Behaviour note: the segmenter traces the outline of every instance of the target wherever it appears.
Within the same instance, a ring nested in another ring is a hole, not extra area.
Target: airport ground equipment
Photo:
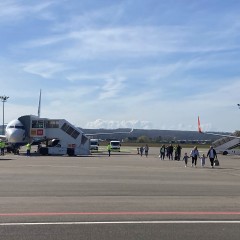
[[[119,151],[120,153],[120,148],[121,146],[120,141],[114,140],[112,141],[110,141],[111,150],[114,151]]]
[[[90,139],[90,150],[94,150],[98,151],[99,147],[99,139]]]
[[[18,119],[23,125],[25,129],[26,139],[31,142],[39,142],[39,153],[43,155],[67,155],[71,156],[80,155],[90,155],[90,143],[89,139],[81,130],[70,123],[64,119],[55,119],[41,118],[36,116],[30,115],[25,115]]]
[[[216,151],[218,153],[222,153],[223,155],[232,154],[239,155],[240,153],[240,149],[236,148],[240,146],[240,140],[239,138],[227,137],[223,137],[213,142],[212,145]]]

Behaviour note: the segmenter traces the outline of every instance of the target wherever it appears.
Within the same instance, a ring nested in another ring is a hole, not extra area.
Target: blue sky
[[[42,89],[42,105],[41,116],[51,118],[64,118],[75,125],[84,128],[108,128],[129,127],[149,129],[197,130],[197,116],[200,115],[203,129],[210,131],[234,131],[239,129],[240,110],[236,107],[240,101],[239,97],[240,81],[240,1],[234,0],[117,0],[44,0],[40,1],[26,0],[0,0],[0,77],[1,81],[0,94],[10,96],[5,106],[5,123],[22,115],[37,114],[37,110],[39,90]]]

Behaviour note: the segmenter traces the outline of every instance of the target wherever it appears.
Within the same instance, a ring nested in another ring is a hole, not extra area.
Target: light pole
[[[0,96],[0,98],[3,103],[3,119],[2,130],[2,134],[5,135],[4,124],[4,104],[7,100],[9,97],[4,95],[5,96]]]

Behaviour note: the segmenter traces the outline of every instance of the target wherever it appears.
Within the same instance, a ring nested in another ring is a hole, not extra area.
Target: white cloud
[[[36,14],[39,14],[45,10],[55,2],[53,1],[41,1],[40,3],[36,3],[32,5],[28,3],[24,4],[24,2],[21,3],[20,1],[11,0],[9,1],[1,1],[0,4],[0,23],[5,22],[14,22],[24,18],[31,15],[36,17]]]
[[[23,66],[24,71],[28,72],[29,73],[38,75],[44,78],[48,78],[52,77],[55,73],[61,72],[67,69],[66,68],[62,63],[54,62],[48,60],[42,61],[35,61],[37,62],[31,61],[32,62],[22,64]]]
[[[131,27],[126,27],[105,28],[97,29],[91,28],[87,30],[85,29],[75,31],[62,33],[58,35],[50,35],[40,39],[30,40],[23,45],[24,48],[33,48],[63,43],[66,41],[71,41],[71,44],[66,45],[62,45],[59,54],[61,54],[63,59],[88,58],[112,54],[117,52],[119,56],[128,56],[137,57],[137,55],[155,55],[159,53],[183,53],[220,51],[234,49],[238,45],[233,43],[231,44],[228,43],[224,44],[225,39],[229,38],[228,34],[221,36],[224,41],[216,40],[216,35],[222,34],[222,32],[211,34],[208,32],[201,32],[202,38],[210,39],[207,41],[199,42],[199,39],[194,36],[199,34],[192,29],[194,28],[172,26],[164,27],[151,27],[147,26],[141,27],[135,26]]]
[[[114,98],[120,95],[118,94],[121,92],[125,85],[125,80],[121,78],[113,78],[111,79],[107,79],[101,88],[103,89],[100,92],[99,99],[101,100],[110,98]]]

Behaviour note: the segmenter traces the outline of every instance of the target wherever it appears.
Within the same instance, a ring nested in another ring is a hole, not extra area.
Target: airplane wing
[[[200,119],[198,115],[198,132],[204,134],[213,135],[217,136],[226,137],[236,138],[240,139],[240,137],[239,137],[232,135],[220,134],[208,132],[203,132],[200,124]]]
[[[89,136],[104,135],[119,134],[129,134],[133,132],[133,128],[128,132],[107,132],[109,133],[105,132],[101,133],[100,131],[100,133],[86,134],[84,135]]]

